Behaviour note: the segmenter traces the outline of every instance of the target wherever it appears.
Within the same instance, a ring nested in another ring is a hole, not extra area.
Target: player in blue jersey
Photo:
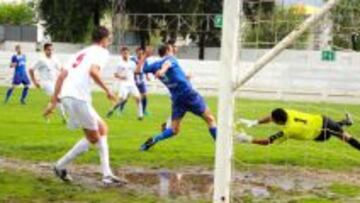
[[[204,119],[204,120],[208,125],[210,133],[214,140],[216,139],[217,129],[215,119],[210,110],[205,103],[203,98],[192,86],[178,62],[176,58],[172,55],[173,51],[171,45],[167,44],[168,45],[162,45],[159,49],[159,55],[163,59],[150,65],[144,64],[144,73],[153,73],[168,89],[170,91],[172,103],[172,122],[171,127],[164,130],[159,134],[153,137],[151,137],[139,148],[143,151],[146,151],[158,142],[169,138],[179,133],[181,121],[187,112],[191,112],[196,115]]]
[[[6,96],[4,101],[6,104],[9,100],[14,90],[18,85],[23,84],[24,87],[22,93],[20,100],[21,104],[26,104],[26,96],[27,98],[30,82],[26,70],[26,55],[22,54],[20,45],[16,45],[15,48],[16,54],[12,56],[11,61],[10,68],[14,68],[14,74],[13,78],[12,85],[7,91]]]
[[[147,94],[146,83],[145,81],[147,76],[143,71],[143,65],[142,61],[144,57],[144,50],[139,47],[138,49],[137,47],[136,54],[137,56],[132,58],[137,65],[137,68],[135,72],[135,82],[138,89],[141,95],[141,99],[144,115],[148,115],[147,106]]]

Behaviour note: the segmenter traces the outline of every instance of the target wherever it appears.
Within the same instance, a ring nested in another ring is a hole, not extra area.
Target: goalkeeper
[[[281,130],[265,139],[255,139],[251,136],[243,132],[236,136],[238,140],[243,143],[251,143],[261,145],[269,145],[275,143],[280,143],[288,139],[293,139],[306,141],[307,140],[312,140],[320,142],[327,141],[333,136],[347,143],[360,151],[360,143],[348,133],[343,130],[343,127],[352,125],[353,123],[351,116],[347,113],[344,119],[338,122],[336,122],[329,118],[318,114],[311,114],[289,109],[277,108],[272,111],[270,115],[258,120],[239,119],[239,122],[249,127],[253,127],[262,124],[273,122],[277,125],[281,126]]]

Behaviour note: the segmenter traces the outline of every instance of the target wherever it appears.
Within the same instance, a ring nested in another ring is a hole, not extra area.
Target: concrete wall
[[[321,61],[321,52],[317,51],[299,51],[287,50],[281,54],[278,58],[268,65],[253,78],[239,91],[239,95],[246,97],[271,99],[298,100],[325,101],[352,103],[360,102],[360,54],[356,53],[337,52],[336,62]],[[194,84],[199,90],[205,94],[217,94],[217,89],[219,65],[218,61],[181,60],[180,62],[186,71],[192,73],[192,80]],[[242,75],[249,70],[249,68],[254,61],[267,50],[242,50],[241,55],[242,62],[239,65],[239,74]],[[12,72],[8,67],[10,57],[12,52],[0,52],[0,86],[8,85],[12,76]],[[104,76],[108,84],[114,85],[113,74],[115,67],[117,56],[112,56],[107,68],[104,72]],[[152,81],[149,84],[151,92],[166,92],[161,84],[156,81]],[[27,53],[29,64],[37,58],[38,53]],[[58,58],[62,61],[66,61],[70,54],[58,54]]]

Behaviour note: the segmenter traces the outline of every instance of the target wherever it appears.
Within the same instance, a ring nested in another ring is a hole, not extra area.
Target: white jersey
[[[33,63],[31,67],[33,70],[37,70],[39,74],[40,80],[42,84],[51,82],[54,83],[58,74],[62,67],[62,66],[58,60],[53,56],[50,57],[52,58],[49,58],[43,54],[38,60]]]
[[[91,88],[92,82],[90,74],[90,69],[92,65],[99,66],[101,70],[106,66],[110,54],[108,50],[100,46],[96,45],[93,45],[78,52],[71,57],[67,63],[64,68],[69,72],[63,84],[61,94],[61,98],[69,97],[88,102],[91,102]]]
[[[136,66],[137,66],[135,62],[133,60],[129,59],[126,61],[122,59],[121,59],[117,67],[117,73],[122,75],[126,77],[126,79],[120,79],[120,85],[129,86],[135,85],[134,72],[135,74]]]

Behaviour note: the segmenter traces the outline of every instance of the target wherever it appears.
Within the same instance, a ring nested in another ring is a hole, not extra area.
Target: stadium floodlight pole
[[[300,25],[293,31],[289,34],[274,47],[270,51],[265,54],[253,64],[248,73],[240,80],[236,83],[234,87],[234,92],[243,85],[249,80],[258,72],[263,68],[272,60],[277,56],[285,49],[289,46],[298,38],[309,28],[319,22],[319,20],[323,18],[332,8],[338,4],[342,0],[329,0],[320,10],[320,11],[312,15],[308,18]]]
[[[223,23],[221,47],[219,88],[218,115],[218,129],[216,143],[214,178],[214,190],[213,203],[230,203],[230,197],[231,175],[232,149],[233,124],[234,120],[235,94],[232,88],[236,78],[234,76],[236,72],[239,51],[238,50],[238,46],[240,23],[242,0],[224,0],[223,13]]]

